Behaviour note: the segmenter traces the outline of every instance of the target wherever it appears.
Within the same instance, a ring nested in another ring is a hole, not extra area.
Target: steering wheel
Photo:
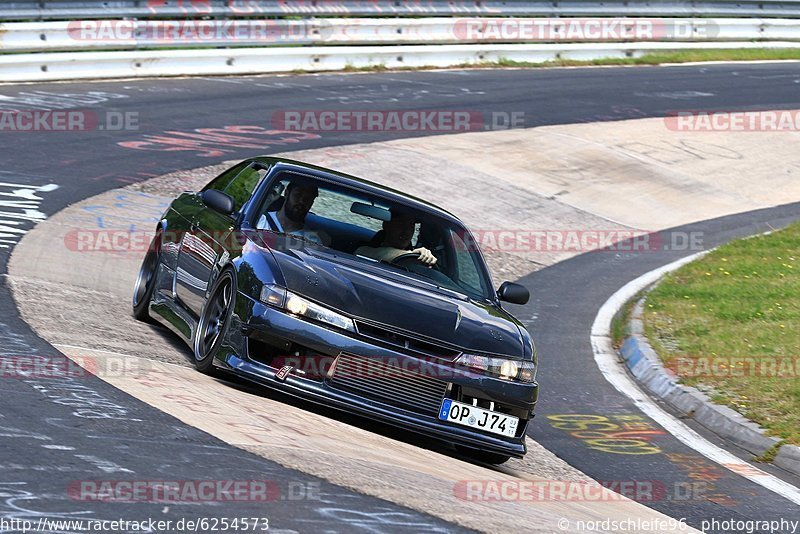
[[[393,259],[390,264],[405,268],[411,271],[428,276],[431,271],[441,272],[440,267],[438,263],[431,265],[425,264],[419,261],[420,254],[417,252],[409,252],[400,255]],[[410,264],[406,266],[402,265],[406,263]]]
[[[418,260],[421,254],[417,252],[408,252],[399,255],[394,258],[390,262],[390,264],[397,265],[412,260]]]

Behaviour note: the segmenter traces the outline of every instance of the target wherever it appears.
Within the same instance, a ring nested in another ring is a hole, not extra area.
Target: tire
[[[502,454],[489,452],[477,449],[456,445],[456,450],[463,456],[472,460],[488,464],[499,465],[509,460],[511,456]]]
[[[224,269],[215,282],[208,298],[201,312],[194,338],[193,347],[195,359],[194,363],[197,370],[207,374],[213,374],[215,369],[213,364],[214,356],[225,337],[230,323],[235,302],[236,288],[235,276],[231,269]]]
[[[134,319],[144,322],[154,323],[154,321],[149,313],[149,308],[155,288],[158,269],[160,263],[161,235],[160,230],[153,239],[143,261],[136,279],[132,301]]]

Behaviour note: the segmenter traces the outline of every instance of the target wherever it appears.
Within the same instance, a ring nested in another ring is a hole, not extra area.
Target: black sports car
[[[537,400],[536,353],[530,336],[522,324],[501,307],[501,300],[523,305],[530,298],[526,288],[506,281],[495,291],[483,258],[472,235],[456,217],[432,204],[352,176],[295,161],[259,156],[241,162],[212,180],[201,192],[181,194],[164,213],[138,275],[133,300],[134,316],[141,320],[155,319],[174,330],[193,348],[197,370],[210,373],[219,368],[270,387],[448,441],[472,458],[495,463],[525,455],[525,430]]]

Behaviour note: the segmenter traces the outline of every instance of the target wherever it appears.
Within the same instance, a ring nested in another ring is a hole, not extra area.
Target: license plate
[[[501,435],[511,437],[515,436],[519,420],[518,418],[513,416],[454,401],[450,399],[445,399],[439,413],[439,419]]]

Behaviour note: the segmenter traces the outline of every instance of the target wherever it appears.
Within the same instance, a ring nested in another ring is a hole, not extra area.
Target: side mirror
[[[502,283],[497,292],[497,294],[500,300],[512,303],[522,305],[527,303],[530,297],[529,290],[522,285],[506,281]]]
[[[224,215],[229,215],[233,214],[235,210],[235,206],[233,198],[229,195],[220,191],[212,189],[210,189],[203,192],[201,196],[203,203],[208,207]]]

